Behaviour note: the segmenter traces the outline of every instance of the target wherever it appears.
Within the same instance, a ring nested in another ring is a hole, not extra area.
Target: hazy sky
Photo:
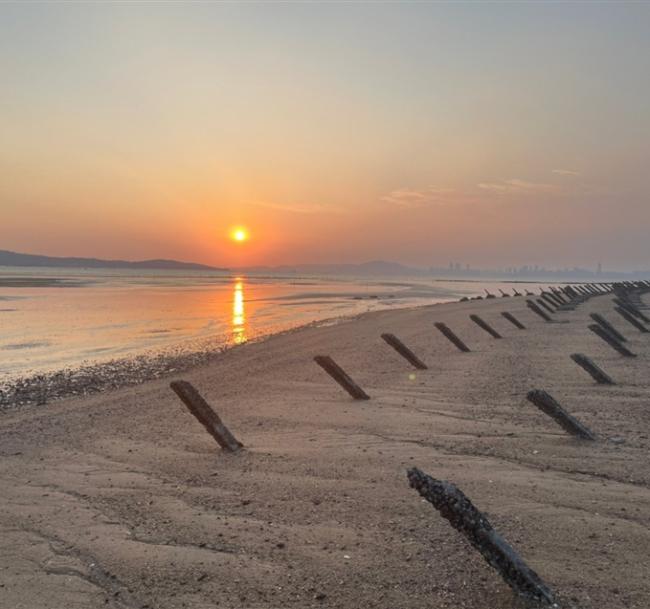
[[[445,265],[451,260],[483,267],[510,264],[577,265],[650,269],[650,3],[491,3],[462,4],[275,3],[257,4],[150,3],[142,4],[0,4],[0,248],[45,254],[130,258],[171,257],[224,265],[362,261],[381,258],[421,265]],[[251,241],[236,245],[227,238],[230,227],[241,224],[250,228]]]

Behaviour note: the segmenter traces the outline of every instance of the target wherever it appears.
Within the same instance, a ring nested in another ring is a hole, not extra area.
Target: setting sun
[[[249,236],[247,229],[241,227],[237,227],[232,229],[230,235],[232,240],[238,242],[243,242],[248,240]]]

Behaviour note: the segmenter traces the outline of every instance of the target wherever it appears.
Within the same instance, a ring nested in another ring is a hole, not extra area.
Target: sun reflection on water
[[[233,340],[235,344],[241,344],[246,342],[245,321],[245,308],[243,286],[243,281],[237,277],[234,284],[233,303],[232,326]]]

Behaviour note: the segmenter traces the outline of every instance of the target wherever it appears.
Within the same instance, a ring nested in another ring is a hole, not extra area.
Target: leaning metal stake
[[[416,468],[411,468],[407,473],[410,486],[437,509],[443,518],[449,521],[452,527],[464,535],[492,567],[496,569],[508,585],[518,594],[526,598],[551,605],[554,601],[552,592],[536,573],[523,561],[509,544],[494,530],[486,517],[472,503],[469,498],[452,483],[435,479]]]
[[[501,339],[502,337],[495,329],[486,322],[478,315],[473,314],[470,315],[470,319],[485,331],[490,334],[493,338],[497,339]]]
[[[225,451],[236,452],[244,446],[231,434],[218,415],[198,392],[189,382],[183,381],[175,381],[170,384],[171,389],[176,393],[190,411],[206,429]]]
[[[576,353],[570,356],[572,360],[590,374],[590,375],[598,384],[604,384],[615,385],[614,381],[598,366],[589,358],[585,355]]]
[[[440,332],[462,352],[470,352],[470,350],[464,342],[445,324],[441,322],[436,322],[434,325]]]
[[[388,333],[383,333],[381,338],[417,369],[427,369],[427,366],[400,340],[395,335]]]
[[[590,324],[588,328],[611,346],[615,350],[625,357],[636,357],[636,355],[628,349],[612,335],[601,326],[598,324]]]
[[[570,434],[588,440],[595,440],[594,434],[585,426],[563,409],[561,405],[549,394],[545,391],[541,390],[532,390],[527,394],[526,398],[543,412],[552,418],[566,431]]]
[[[370,398],[365,392],[330,356],[319,355],[314,357],[314,361],[326,372],[346,391],[356,400],[369,400]]]
[[[525,327],[515,316],[508,312],[501,312],[502,316],[516,327],[519,329],[526,329]]]

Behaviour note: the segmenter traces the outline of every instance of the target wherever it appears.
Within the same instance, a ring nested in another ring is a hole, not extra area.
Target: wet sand
[[[650,538],[650,379],[650,340],[612,312],[611,296],[601,296],[557,317],[570,323],[546,324],[526,309],[523,298],[497,299],[371,313],[330,326],[310,327],[233,349],[183,374],[210,402],[247,449],[237,454],[224,454],[168,387],[174,376],[92,396],[14,410],[0,414],[0,607],[9,609],[154,608],[241,608],[334,607],[503,609],[526,606],[458,533],[407,485],[406,470],[412,466],[457,484],[556,593],[561,607],[646,609],[650,604],[648,575]],[[595,443],[573,439],[524,398],[531,388],[546,389],[599,437]],[[354,402],[311,361],[315,354],[330,354],[373,396],[369,402]],[[588,330],[589,312],[601,312],[627,336],[637,359],[622,358]],[[575,351],[587,354],[620,384],[600,387],[568,358]],[[430,366],[418,372],[380,339],[381,332],[393,332]],[[473,350],[461,354],[432,326],[437,320],[447,323]],[[504,340],[494,340],[467,317],[476,312],[502,332]],[[515,314],[529,329],[518,330],[499,315],[505,309]]]

